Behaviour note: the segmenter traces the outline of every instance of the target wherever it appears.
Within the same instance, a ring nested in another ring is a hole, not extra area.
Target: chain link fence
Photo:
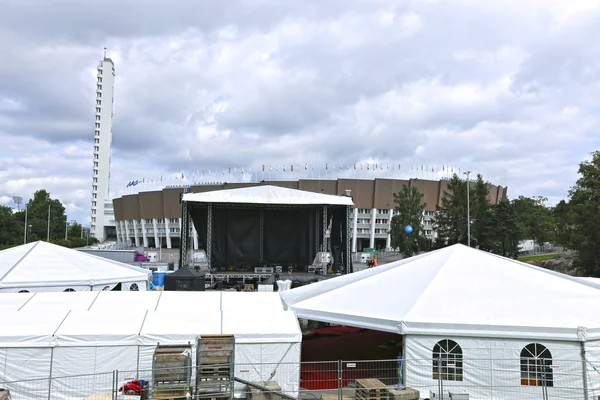
[[[186,399],[231,398],[232,394],[237,398],[268,400],[316,399],[321,400],[393,400],[440,399],[471,400],[495,399],[502,400],[598,399],[600,395],[600,374],[595,367],[598,363],[588,363],[585,369],[581,361],[556,361],[556,365],[543,362],[524,363],[520,360],[474,360],[470,359],[452,360],[423,359],[415,360],[334,361],[266,364],[236,362],[233,370],[227,365],[211,365],[200,370],[195,367],[184,368],[121,370],[97,374],[54,377],[20,381],[3,382],[0,375],[0,387],[10,391],[12,400],[65,399],[107,400],[164,399]]]

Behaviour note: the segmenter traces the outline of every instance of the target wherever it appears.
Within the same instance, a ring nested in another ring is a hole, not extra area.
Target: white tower
[[[91,217],[91,228],[90,235],[96,238],[100,241],[104,241],[108,236],[112,236],[112,232],[107,227],[114,227],[114,212],[110,196],[110,173],[112,137],[115,68],[112,60],[106,57],[106,48],[97,70],[95,115],[92,192]]]

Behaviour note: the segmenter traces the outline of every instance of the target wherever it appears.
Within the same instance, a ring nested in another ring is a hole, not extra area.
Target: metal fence
[[[265,364],[236,362],[234,371],[229,371],[227,365],[212,365],[214,376],[220,377],[220,383],[207,391],[206,376],[197,373],[196,368],[159,370],[145,369],[116,371],[88,375],[56,376],[22,381],[4,382],[0,379],[0,387],[10,390],[13,400],[46,399],[137,399],[128,395],[139,395],[141,399],[168,398],[184,398],[201,399],[230,397],[229,374],[234,374],[234,392],[236,398],[281,399],[289,400],[296,399],[346,400],[354,397],[359,400],[456,399],[504,399],[508,400],[537,399],[597,399],[600,394],[600,373],[596,372],[594,363],[590,363],[584,373],[581,361],[561,361],[554,365],[531,363],[524,366],[520,360],[441,360],[413,360],[335,361]],[[173,376],[171,380],[159,376]]]

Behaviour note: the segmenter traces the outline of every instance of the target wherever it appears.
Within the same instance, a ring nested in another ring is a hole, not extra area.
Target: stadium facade
[[[113,199],[117,240],[146,248],[179,248],[181,227],[181,196],[185,186],[192,193],[266,185],[271,185],[325,194],[344,195],[349,189],[354,202],[352,252],[360,251],[364,248],[386,249],[390,247],[390,232],[391,219],[394,214],[394,205],[393,194],[399,192],[404,184],[418,188],[424,196],[425,209],[423,223],[423,228],[426,236],[432,240],[436,236],[432,226],[437,206],[440,205],[448,184],[447,180],[438,181],[418,179],[403,180],[397,179],[339,179],[334,180],[264,181],[257,183],[219,183],[169,187],[158,191],[141,192]],[[489,184],[489,201],[494,205],[507,196],[507,187]],[[191,237],[193,241],[193,248],[198,251],[198,236],[196,230],[192,227]]]

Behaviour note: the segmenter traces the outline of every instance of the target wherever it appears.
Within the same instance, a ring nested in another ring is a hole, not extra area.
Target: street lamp
[[[468,229],[467,233],[468,235],[467,240],[467,244],[470,248],[470,225],[471,227],[470,218],[470,180],[469,178],[471,171],[467,171],[463,173],[466,175],[467,179],[467,227]]]

